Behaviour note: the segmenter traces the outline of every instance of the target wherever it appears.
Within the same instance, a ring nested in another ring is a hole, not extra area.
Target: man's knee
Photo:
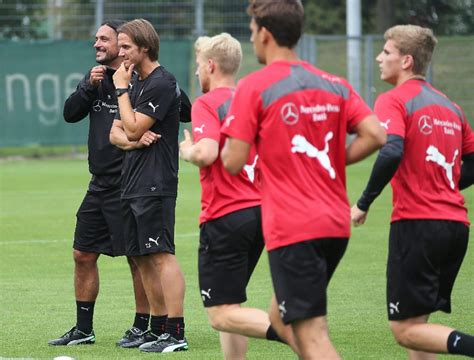
[[[239,306],[237,305],[216,305],[218,306],[213,306],[206,309],[208,314],[208,319],[210,324],[212,328],[218,331],[226,331],[227,327],[228,320],[228,315],[234,306]]]
[[[78,266],[85,267],[94,266],[96,265],[99,254],[95,253],[88,252],[84,252],[79,250],[74,249],[73,254],[74,261],[77,267]]]
[[[389,321],[390,327],[395,340],[398,344],[402,346],[407,348],[411,348],[413,340],[412,327],[417,323],[406,321]]]

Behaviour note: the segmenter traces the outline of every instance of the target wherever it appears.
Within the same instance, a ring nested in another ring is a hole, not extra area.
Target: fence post
[[[348,80],[356,91],[360,93],[361,89],[361,83],[360,79],[361,65],[360,63],[361,59],[360,49],[361,35],[361,0],[347,0],[346,4],[347,30],[348,41],[347,46],[347,66]]]
[[[204,0],[196,0],[195,3],[195,28],[194,32],[196,37],[204,35]]]
[[[95,29],[92,30],[93,34],[94,34],[103,22],[104,20],[103,21],[104,15],[103,17],[104,11],[104,1],[102,0],[96,0],[95,13]]]
[[[374,58],[373,49],[373,43],[374,39],[372,35],[366,35],[365,38],[365,99],[367,103],[372,108],[374,103],[373,94],[373,80],[374,82],[373,75]]]

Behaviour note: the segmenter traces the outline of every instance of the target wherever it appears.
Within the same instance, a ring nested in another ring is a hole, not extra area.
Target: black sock
[[[150,323],[151,331],[152,333],[159,336],[165,332],[166,323],[168,318],[167,315],[157,316],[153,316],[152,314],[151,319],[151,325]]]
[[[455,330],[448,336],[447,346],[449,354],[456,354],[463,355],[471,357],[474,357],[474,336],[462,333]]]
[[[89,302],[80,301],[76,301],[77,317],[77,321],[76,325],[77,329],[87,334],[91,334],[93,327],[93,315],[94,311],[95,301]]]
[[[184,330],[185,326],[184,321],[184,317],[177,317],[175,318],[168,318],[166,324],[165,332],[170,334],[173,337],[178,340],[182,340],[184,337]]]
[[[268,329],[267,330],[266,335],[266,339],[272,341],[277,341],[283,343],[285,343],[278,335],[272,326],[270,325]]]
[[[133,327],[140,329],[142,331],[146,331],[148,328],[150,317],[150,315],[148,314],[136,313],[133,325]]]

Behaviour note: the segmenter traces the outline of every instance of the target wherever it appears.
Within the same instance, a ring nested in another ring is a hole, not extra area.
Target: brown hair
[[[276,42],[279,46],[291,48],[295,47],[303,31],[304,19],[304,10],[300,0],[249,0],[249,5],[246,12],[254,19],[259,29],[265,27],[273,36]]]
[[[386,41],[391,40],[394,42],[396,47],[402,55],[412,55],[414,62],[413,73],[416,74],[425,75],[429,64],[431,60],[434,49],[437,43],[437,40],[431,29],[422,27],[415,25],[398,25],[388,29],[384,35]]]
[[[135,44],[141,48],[147,48],[150,60],[154,61],[158,60],[159,52],[160,40],[159,36],[153,26],[150,22],[144,19],[135,19],[124,24],[117,29],[118,33],[123,33],[130,37],[130,38]]]

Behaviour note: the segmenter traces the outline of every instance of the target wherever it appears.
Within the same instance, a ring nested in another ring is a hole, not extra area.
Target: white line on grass
[[[70,239],[32,239],[30,240],[12,240],[4,241],[0,240],[0,245],[12,245],[33,244],[45,244],[52,243],[71,242],[74,240]],[[177,238],[198,237],[199,233],[196,232],[194,233],[175,234],[176,239]]]

